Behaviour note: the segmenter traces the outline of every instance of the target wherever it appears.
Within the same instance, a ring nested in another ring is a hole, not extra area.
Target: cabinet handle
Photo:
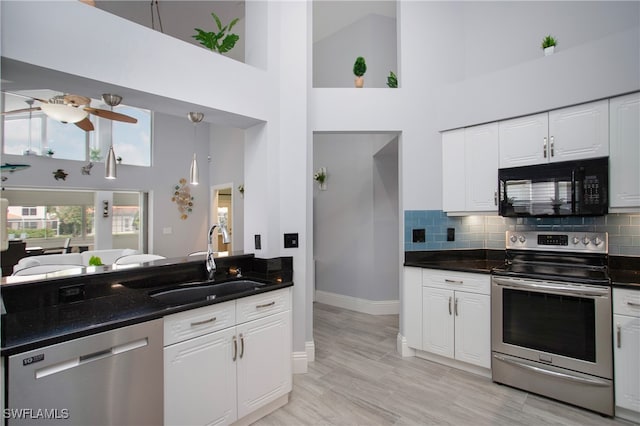
[[[458,284],[462,284],[464,283],[463,280],[459,280],[445,279],[446,284],[447,283]]]
[[[544,137],[543,140],[543,157],[546,158],[547,158],[547,137]]]
[[[550,157],[554,157],[554,136],[551,136],[550,139]]]
[[[272,301],[272,302],[264,304],[256,305],[256,309],[264,308],[269,307],[275,305],[275,301]]]
[[[630,302],[628,300],[627,305],[634,307],[640,307],[640,303]]]
[[[190,325],[192,327],[201,325],[209,323],[216,321],[217,318],[216,317],[212,317],[212,318],[206,320],[194,322],[191,322]]]
[[[240,334],[241,348],[239,357],[242,359],[244,354],[244,338],[242,333]]]
[[[621,348],[621,325],[619,324],[618,323],[616,327],[617,331],[616,333],[617,337],[617,347],[620,348]]]
[[[452,297],[449,297],[449,301],[448,305],[449,311],[449,315],[453,314],[452,313],[452,306],[451,308]]]
[[[455,298],[454,306],[454,310],[455,316],[458,316],[458,298]]]
[[[234,348],[233,352],[233,356],[232,361],[236,361],[237,357],[237,339],[234,335],[232,339]]]
[[[496,189],[494,192],[494,205],[497,206],[498,206],[498,192]]]

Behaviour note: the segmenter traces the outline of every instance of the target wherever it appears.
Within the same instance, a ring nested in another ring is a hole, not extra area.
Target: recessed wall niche
[[[400,87],[401,81],[398,71],[398,61],[396,1],[336,1],[314,0],[313,8],[313,88],[355,87],[354,82],[353,66],[357,57],[361,56],[365,58],[367,68],[364,78],[364,88],[387,88],[387,77],[392,70],[398,77]]]

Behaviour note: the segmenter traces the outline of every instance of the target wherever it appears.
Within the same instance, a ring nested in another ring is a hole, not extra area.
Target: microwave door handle
[[[554,157],[554,136],[551,136],[550,139],[550,157]]]
[[[543,157],[546,158],[547,158],[547,137],[544,137],[543,140]]]

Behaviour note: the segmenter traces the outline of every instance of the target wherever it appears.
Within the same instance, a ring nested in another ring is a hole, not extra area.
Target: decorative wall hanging
[[[90,175],[91,173],[91,169],[93,166],[93,164],[94,163],[90,162],[84,166],[81,167],[81,171],[82,175]]]
[[[320,167],[316,173],[314,175],[314,180],[316,180],[319,184],[320,191],[321,190],[326,190],[326,180],[328,176],[326,167]]]
[[[240,184],[238,187],[238,191],[239,191],[242,198],[244,197],[244,190],[245,192],[244,184]]]
[[[62,169],[57,169],[56,171],[52,172],[54,176],[55,180],[60,180],[66,181],[66,177],[69,175]]]
[[[181,178],[178,184],[175,185],[171,201],[176,203],[179,211],[181,215],[180,217],[182,220],[186,220],[193,209],[194,203],[194,198],[190,192],[190,187],[185,178]]]

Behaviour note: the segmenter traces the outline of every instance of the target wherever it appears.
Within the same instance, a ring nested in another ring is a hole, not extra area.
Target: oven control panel
[[[506,231],[506,249],[533,250],[575,252],[584,252],[604,254],[608,253],[608,233],[580,232],[548,232],[526,231]]]

